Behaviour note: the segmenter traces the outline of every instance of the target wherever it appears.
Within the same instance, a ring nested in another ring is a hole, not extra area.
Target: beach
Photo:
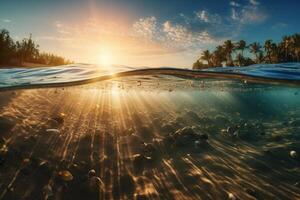
[[[300,150],[297,132],[299,128],[299,107],[295,109],[297,94],[291,93],[294,100],[280,99],[271,103],[266,101],[266,92],[234,92],[221,89],[211,91],[201,89],[202,82],[189,82],[179,79],[173,87],[167,82],[158,84],[153,80],[150,85],[144,85],[145,80],[131,81],[105,82],[100,84],[62,88],[50,88],[1,92],[0,99],[1,152],[0,163],[0,199],[295,199],[300,198],[299,158],[297,154]],[[257,103],[246,106],[236,100],[245,99],[249,102],[255,98]],[[284,105],[281,112],[278,111],[278,104]],[[273,95],[271,90],[268,95]]]

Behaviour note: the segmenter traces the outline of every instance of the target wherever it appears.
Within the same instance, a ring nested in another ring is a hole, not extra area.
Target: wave
[[[279,64],[260,64],[244,67],[220,67],[202,70],[194,70],[168,67],[154,68],[146,68],[138,69],[126,66],[113,66],[109,68],[101,67],[97,65],[83,64],[66,65],[51,67],[25,68],[6,68],[0,69],[0,90],[23,89],[50,87],[64,87],[91,83],[110,79],[118,77],[133,76],[144,76],[167,75],[177,77],[192,79],[224,79],[248,81],[260,83],[279,84],[284,84],[300,86],[300,63],[283,63]]]

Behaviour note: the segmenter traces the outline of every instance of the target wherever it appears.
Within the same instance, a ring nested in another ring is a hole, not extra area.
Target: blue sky
[[[149,1],[137,0],[56,0],[49,1],[38,0],[1,0],[0,5],[0,28],[7,28],[15,39],[19,39],[32,33],[34,38],[41,45],[40,49],[63,55],[77,62],[97,62],[104,57],[110,58],[112,63],[136,66],[173,66],[190,67],[191,65],[204,49],[211,49],[227,39],[236,40],[243,39],[249,42],[258,41],[262,42],[268,38],[278,41],[284,35],[300,32],[299,23],[300,15],[299,11],[300,1],[294,0],[287,1],[271,0],[204,0],[184,0],[164,1],[153,0]]]

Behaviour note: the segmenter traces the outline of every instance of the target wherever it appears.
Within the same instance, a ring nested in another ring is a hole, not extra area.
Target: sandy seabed
[[[300,151],[299,138],[300,128],[299,107],[284,107],[284,114],[272,114],[265,107],[265,99],[258,101],[246,110],[237,100],[236,96],[220,91],[204,95],[170,89],[158,91],[145,89],[139,90],[124,90],[123,85],[108,89],[103,86],[92,87],[54,88],[0,92],[0,134],[1,138],[0,165],[0,199],[300,199],[300,172],[298,155]],[[214,101],[208,101],[213,95]],[[252,99],[248,98],[246,103]]]

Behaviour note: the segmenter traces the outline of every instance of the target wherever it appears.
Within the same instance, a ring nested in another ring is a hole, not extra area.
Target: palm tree
[[[212,56],[209,50],[206,50],[202,52],[201,59],[205,61],[207,61],[208,65],[208,66],[212,66],[211,60]]]
[[[266,40],[264,45],[264,49],[267,55],[268,59],[268,63],[272,63],[271,56],[272,44],[272,40],[268,39],[270,40]]]
[[[288,61],[289,59],[289,54],[291,43],[291,37],[289,36],[284,36],[282,40],[282,45],[284,49],[285,53],[285,60],[283,61]]]
[[[245,48],[246,50],[246,42],[244,40],[240,40],[236,45],[236,49],[241,51],[241,56],[245,56],[243,55]]]
[[[271,59],[273,63],[275,63],[279,62],[279,58],[280,54],[278,46],[276,43],[272,43],[271,46]]]
[[[225,44],[223,45],[226,57],[226,65],[228,66],[232,66],[233,64],[232,60],[232,56],[231,55],[234,49],[235,48],[233,42],[232,44],[231,40],[227,40],[223,43]]]
[[[217,47],[215,51],[214,51],[212,56],[213,66],[218,67],[222,66],[222,64],[225,60],[226,62],[225,49],[223,48],[224,47],[220,45],[218,46]]]
[[[291,36],[292,50],[293,55],[294,59],[292,60],[296,60],[298,63],[300,60],[300,34],[295,34]]]
[[[244,66],[244,60],[245,60],[242,54],[241,53],[237,53],[239,54],[236,56],[235,62],[236,62],[238,66]]]
[[[256,59],[257,62],[259,58],[257,57],[259,56],[258,53],[261,52],[261,45],[257,42],[253,42],[255,43],[250,44],[250,52],[254,54]]]
[[[258,54],[257,64],[258,63],[263,63],[265,59],[264,55],[262,51],[261,50]]]

